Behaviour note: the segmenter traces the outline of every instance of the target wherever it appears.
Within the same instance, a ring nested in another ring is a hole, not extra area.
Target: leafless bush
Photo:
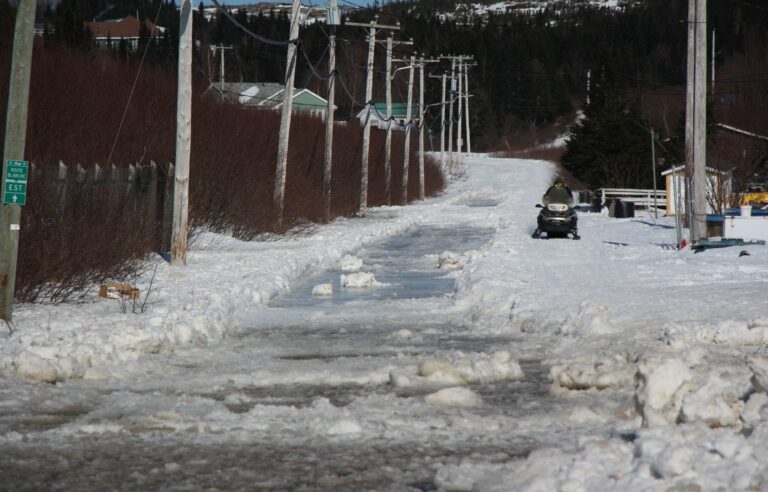
[[[84,298],[96,282],[131,279],[145,268],[148,255],[161,249],[159,229],[162,210],[150,211],[143,192],[122,193],[105,186],[76,186],[72,183],[64,195],[53,181],[44,177],[56,172],[59,161],[91,168],[95,163],[112,164],[124,169],[130,163],[156,161],[162,173],[174,159],[175,137],[176,77],[156,67],[144,66],[122,122],[138,66],[119,63],[106,52],[88,56],[62,48],[46,48],[37,43],[34,51],[26,158],[37,165],[41,174],[30,177],[28,204],[23,209],[16,296],[23,301],[49,300],[55,302]],[[247,240],[277,230],[272,202],[277,144],[278,113],[223,104],[205,95],[205,85],[198,79],[193,84],[193,132],[190,193],[191,224]],[[324,124],[320,119],[296,114],[291,129],[284,223],[286,228],[321,219]],[[359,206],[361,130],[357,120],[335,128],[332,191],[332,216],[352,216]],[[369,206],[384,205],[383,132],[372,132],[369,168]],[[403,133],[397,131],[393,140],[392,203],[401,203]],[[426,162],[426,192],[433,195],[445,185],[437,164]],[[0,29],[0,75],[9,72],[11,32]],[[418,197],[418,170],[415,137],[410,157],[409,200]],[[4,115],[7,98],[7,76],[0,76],[0,113]],[[4,135],[4,118],[0,122],[0,136]]]

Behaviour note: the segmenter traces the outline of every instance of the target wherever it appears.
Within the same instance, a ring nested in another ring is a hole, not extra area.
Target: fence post
[[[161,253],[170,253],[173,224],[173,203],[175,179],[170,178],[175,176],[175,166],[171,162],[168,167],[168,172],[164,175],[162,207],[159,208],[161,228],[160,226],[161,241]]]
[[[56,187],[58,202],[58,213],[59,217],[63,217],[66,211],[67,175],[68,170],[66,165],[60,160],[58,167],[56,178]]]
[[[153,239],[153,249],[157,249],[157,222],[156,218],[157,214],[157,167],[155,161],[150,161],[150,166],[145,172],[149,175],[146,181],[142,182],[142,189],[147,193],[146,206],[143,215],[146,225],[146,234]]]
[[[79,164],[76,165],[75,174],[75,180],[78,184],[82,184],[86,179],[86,170]]]

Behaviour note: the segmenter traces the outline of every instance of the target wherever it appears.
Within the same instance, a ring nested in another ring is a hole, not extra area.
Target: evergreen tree
[[[607,187],[628,188],[650,188],[653,179],[649,138],[649,125],[641,116],[636,104],[627,104],[610,81],[610,77],[604,72],[591,93],[592,103],[586,108],[583,119],[572,128],[567,145],[567,149],[561,160],[562,164],[577,178],[588,183],[593,188]]]

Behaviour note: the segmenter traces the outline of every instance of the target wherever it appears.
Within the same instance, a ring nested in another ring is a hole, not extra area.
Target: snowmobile
[[[552,203],[545,206],[537,203],[536,207],[541,209],[537,219],[538,225],[531,238],[538,239],[545,231],[547,239],[557,237],[566,238],[568,234],[572,234],[572,239],[577,240],[581,239],[576,228],[577,220],[576,213],[572,207],[563,203]]]

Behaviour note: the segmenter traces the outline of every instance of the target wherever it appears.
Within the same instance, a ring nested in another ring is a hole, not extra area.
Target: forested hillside
[[[413,39],[416,52],[428,55],[456,54],[473,55],[477,65],[470,70],[471,124],[473,148],[485,150],[516,150],[521,132],[558,122],[571,122],[578,109],[592,114],[599,108],[585,108],[589,83],[595,99],[609,112],[619,115],[646,134],[652,125],[666,143],[660,151],[668,161],[680,160],[680,124],[684,101],[688,1],[684,0],[648,0],[618,3],[618,7],[606,8],[598,2],[517,2],[514,9],[490,10],[477,4],[444,0],[391,2],[355,11],[351,20],[368,22],[377,14],[380,23],[402,25],[396,39]],[[749,0],[709,0],[708,29],[716,33],[715,64],[718,82],[712,96],[712,122],[716,121],[745,126],[754,131],[768,132],[768,6]],[[201,1],[195,21],[198,50],[196,57],[197,74],[210,83],[219,79],[219,53],[209,48],[219,43],[236,48],[226,54],[226,81],[281,81],[285,70],[285,48],[262,43],[242,32],[221,15],[206,21]],[[168,27],[165,38],[151,50],[151,61],[171,66],[175,56],[175,13],[171,4],[135,0],[107,8],[106,0],[63,0],[55,12],[47,13],[57,31],[51,38],[87,46],[87,36],[73,19],[95,17],[101,13],[134,12]],[[341,82],[336,100],[340,120],[354,115],[363,105],[367,48],[365,29],[341,26],[338,30],[339,41],[337,60]],[[326,85],[310,68],[311,62],[319,72],[327,73],[328,28],[320,23],[303,28],[301,38],[307,56],[299,62],[296,85],[325,95]],[[274,39],[286,39],[289,19],[283,14],[262,13],[250,17],[242,10],[233,14],[252,31]],[[384,48],[377,48],[374,94],[375,101],[384,101]],[[401,71],[394,79],[394,101],[406,100],[407,71]],[[427,105],[440,101],[440,81],[435,78],[427,78]],[[431,107],[426,123],[437,133],[439,127],[439,106]],[[644,137],[630,133],[631,143],[612,140],[610,144],[623,152]],[[440,74],[449,68],[446,63],[430,66],[430,74]],[[639,145],[637,159],[647,159],[651,149]],[[641,184],[650,178],[636,176],[623,181]],[[400,48],[395,56],[406,57],[413,51]],[[609,178],[603,176],[589,178],[599,185]]]

